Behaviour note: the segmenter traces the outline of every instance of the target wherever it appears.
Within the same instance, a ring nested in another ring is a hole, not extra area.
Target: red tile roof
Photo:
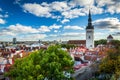
[[[96,61],[97,59],[97,57],[95,56],[87,56],[89,55],[83,57],[85,58],[83,59],[91,61]]]
[[[86,44],[86,40],[70,40],[69,39],[68,44]]]

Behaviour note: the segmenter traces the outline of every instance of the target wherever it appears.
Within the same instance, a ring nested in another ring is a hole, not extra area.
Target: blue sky
[[[0,0],[0,41],[12,41],[13,38],[16,37],[18,41],[35,40],[76,40],[81,40],[85,39],[85,29],[87,25],[88,21],[88,15],[89,9],[91,9],[92,19],[93,24],[95,29],[95,40],[102,39],[106,39],[106,37],[110,34],[112,34],[115,39],[120,39],[120,0]]]

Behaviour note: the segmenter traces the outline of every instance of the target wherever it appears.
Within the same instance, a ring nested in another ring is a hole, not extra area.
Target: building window
[[[90,35],[88,38],[90,39]]]
[[[89,46],[92,47],[92,45]]]

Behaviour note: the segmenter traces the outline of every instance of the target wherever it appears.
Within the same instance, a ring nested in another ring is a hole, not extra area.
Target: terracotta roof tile
[[[86,44],[86,40],[70,40],[69,39],[68,44]]]

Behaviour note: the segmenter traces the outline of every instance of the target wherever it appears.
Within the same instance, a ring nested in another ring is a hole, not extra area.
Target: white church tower
[[[94,48],[94,26],[92,24],[91,13],[89,9],[89,14],[88,18],[89,16],[88,20],[88,24],[86,28],[86,47],[89,49]]]

